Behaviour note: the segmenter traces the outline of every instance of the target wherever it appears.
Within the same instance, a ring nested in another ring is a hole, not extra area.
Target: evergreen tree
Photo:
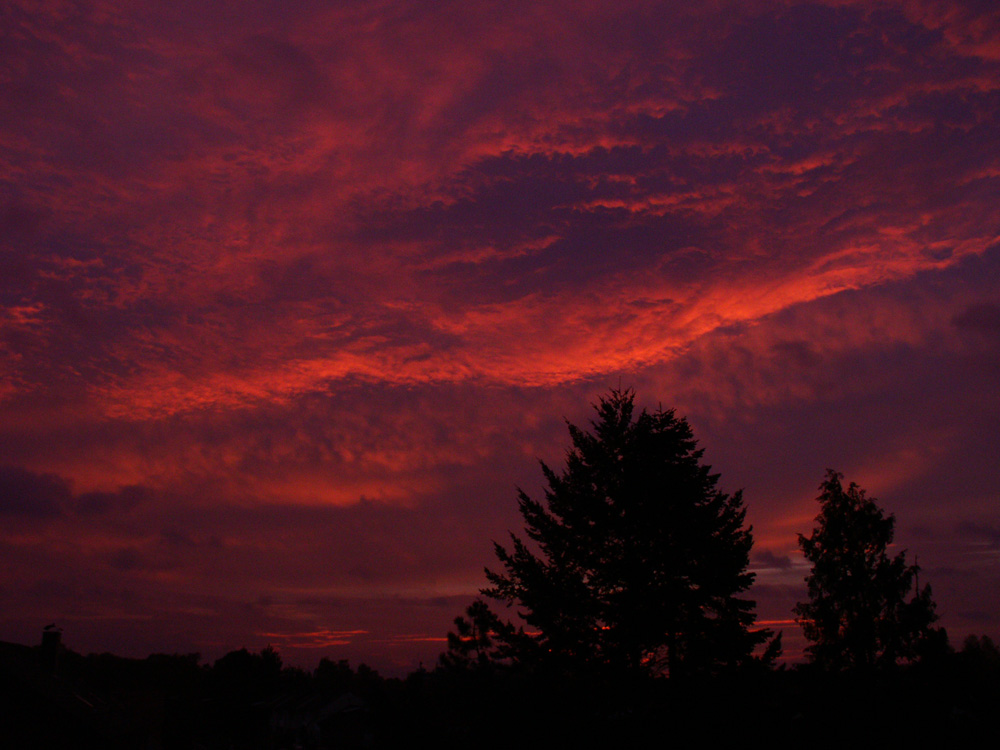
[[[555,665],[570,669],[611,668],[677,676],[717,671],[751,662],[754,649],[771,635],[767,630],[752,630],[755,602],[743,597],[755,577],[747,570],[752,538],[740,492],[730,496],[717,490],[718,475],[710,473],[688,423],[670,410],[635,414],[633,391],[613,390],[598,403],[592,433],[568,424],[572,445],[562,474],[541,464],[548,485],[543,504],[519,491],[519,508],[525,523],[526,540],[511,533],[511,549],[494,544],[503,571],[485,571],[491,585],[482,594],[518,608],[528,631],[507,625],[493,633],[514,661]],[[772,661],[779,648],[776,638],[766,656]]]
[[[515,639],[515,632],[513,626],[505,622],[481,599],[477,599],[466,608],[465,616],[457,616],[454,621],[456,629],[447,636],[448,650],[441,658],[441,665],[450,668],[465,669],[474,668],[484,670],[509,661],[510,649],[505,644]]]
[[[893,540],[895,520],[893,515],[885,516],[874,500],[866,497],[865,491],[852,482],[845,491],[841,482],[843,475],[829,469],[818,499],[822,508],[810,538],[799,535],[799,545],[813,569],[807,579],[809,600],[794,607],[797,619],[811,645],[806,648],[812,662],[827,669],[868,669],[894,665],[901,660],[912,660],[947,642],[943,630],[930,628],[936,617],[929,584],[908,599],[919,567],[906,564],[904,551],[890,558],[887,551]]]

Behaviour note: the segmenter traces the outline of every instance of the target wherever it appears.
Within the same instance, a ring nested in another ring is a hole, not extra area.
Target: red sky
[[[917,555],[954,643],[969,633],[1000,635],[1000,442],[1000,12],[990,0],[619,2],[13,2],[0,12],[0,639],[30,642],[54,619],[77,651],[221,653],[275,644],[288,662],[312,667],[321,656],[362,660],[390,674],[433,662],[451,622],[482,584],[494,540],[520,528],[514,488],[540,493],[539,457],[558,467],[568,443],[564,420],[586,425],[592,402],[611,385],[635,386],[641,405],[673,407],[688,418],[727,492],[742,488],[754,528],[757,612],[765,620],[789,620],[806,571],[795,533],[809,533],[826,467],[839,469],[897,515],[897,546]],[[802,646],[795,626],[784,626],[790,656]]]

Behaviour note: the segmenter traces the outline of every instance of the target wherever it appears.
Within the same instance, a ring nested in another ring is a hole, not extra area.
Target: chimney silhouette
[[[62,630],[54,624],[47,625],[43,630],[41,646],[40,648],[42,664],[44,669],[53,676],[57,675],[58,669],[59,654],[62,648],[61,641]]]

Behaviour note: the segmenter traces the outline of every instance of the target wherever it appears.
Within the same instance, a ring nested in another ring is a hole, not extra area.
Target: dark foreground
[[[200,664],[197,655],[155,655],[141,661],[106,654],[82,656],[68,650],[0,643],[0,747],[121,750],[162,748],[229,749],[452,747],[475,748],[572,748],[630,744],[658,747],[695,747],[713,739],[757,745],[788,742],[813,747],[937,744],[951,748],[1000,737],[1000,652],[985,638],[931,663],[868,676],[823,674],[803,668],[691,681],[519,674],[505,670],[416,672],[404,680],[384,679],[371,669],[323,660],[313,673],[283,667],[276,652],[235,651],[209,666]]]

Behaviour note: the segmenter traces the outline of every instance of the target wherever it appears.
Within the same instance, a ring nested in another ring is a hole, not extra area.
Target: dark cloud
[[[776,568],[782,570],[787,570],[791,568],[792,562],[790,557],[781,555],[776,555],[772,552],[768,550],[755,551],[752,557],[752,561],[756,566],[761,567]]]
[[[121,488],[114,492],[94,492],[84,493],[78,496],[73,504],[74,510],[80,514],[104,516],[102,515],[127,513],[143,503],[151,502],[154,496],[153,491],[147,487],[135,485]]]
[[[970,306],[953,318],[954,325],[960,329],[974,332],[989,337],[1000,337],[1000,305],[989,303],[977,303]]]
[[[1000,550],[1000,525],[991,523],[972,521],[965,521],[958,525],[956,530],[959,536],[979,544],[984,544],[994,550]]]
[[[52,518],[64,512],[72,496],[69,484],[64,478],[51,474],[38,474],[16,466],[1,466],[0,471],[0,514],[17,518],[38,519]]]
[[[117,570],[122,571],[130,571],[139,567],[142,561],[140,553],[135,548],[123,548],[111,554],[108,559],[108,563]]]
[[[784,13],[753,16],[731,26],[731,30],[718,49],[711,49],[706,67],[715,73],[714,79],[727,89],[725,101],[736,103],[735,118],[748,117],[758,112],[789,105],[801,110],[817,109],[831,101],[831,94],[844,95],[845,91],[832,89],[830,82],[848,78],[876,56],[864,46],[872,44],[866,37],[858,9],[832,8],[817,4],[792,6]]]

